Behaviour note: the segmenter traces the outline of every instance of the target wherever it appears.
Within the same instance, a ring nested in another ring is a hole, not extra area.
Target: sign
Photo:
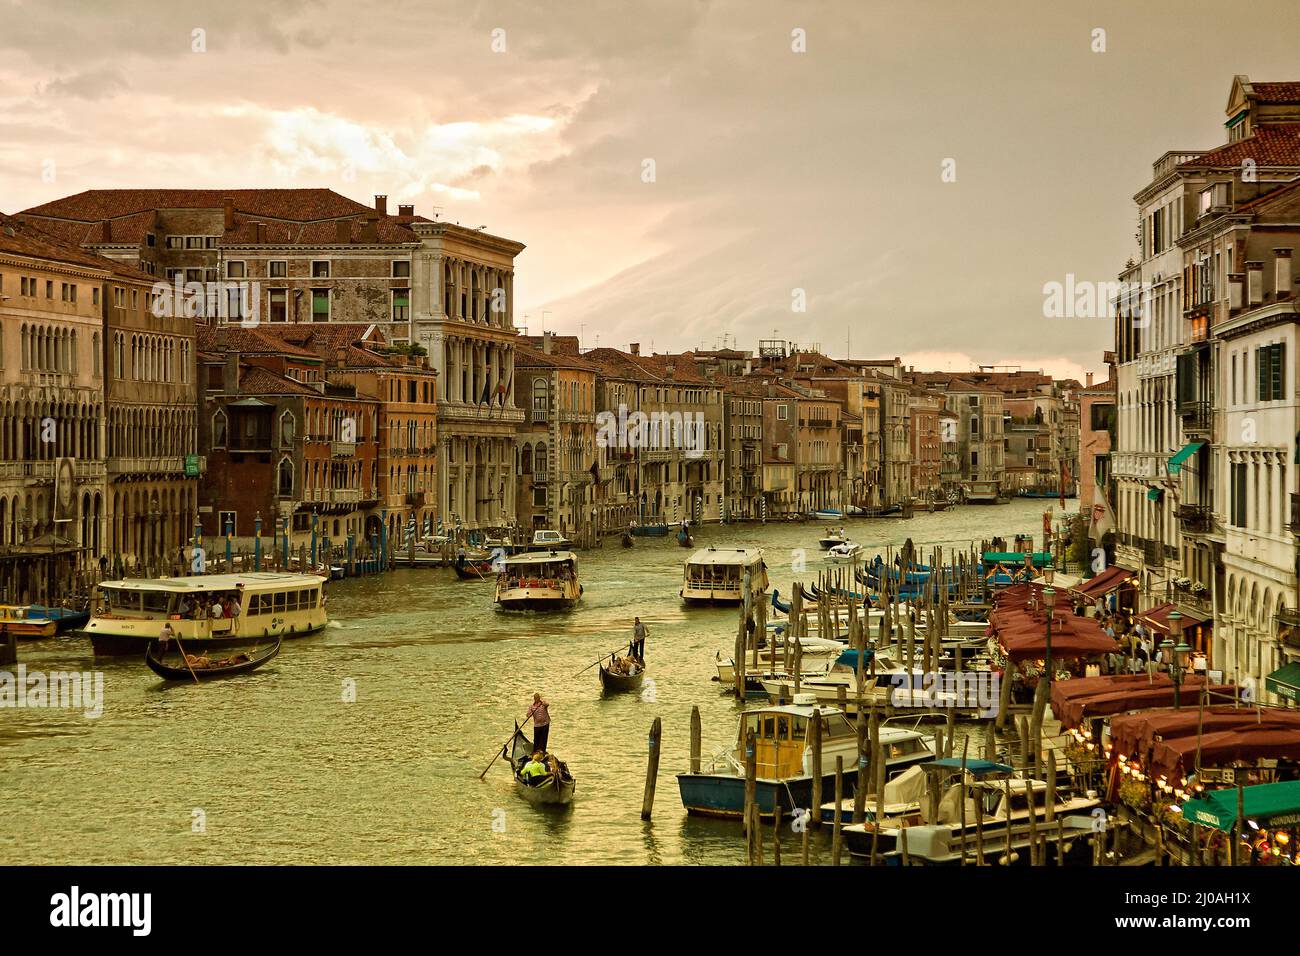
[[[190,454],[185,456],[184,471],[186,477],[198,477],[200,473],[199,466],[199,456],[196,454]]]

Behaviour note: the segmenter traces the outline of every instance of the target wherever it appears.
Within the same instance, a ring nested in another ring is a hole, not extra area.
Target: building
[[[11,603],[56,600],[67,593],[75,572],[88,569],[106,551],[104,431],[105,373],[103,359],[104,290],[113,274],[110,264],[11,217],[0,217],[0,596]]]
[[[374,549],[388,546],[379,486],[380,400],[359,394],[355,386],[329,382],[327,362],[314,351],[285,341],[268,329],[200,326],[198,332],[202,411],[199,417],[200,440],[208,455],[208,476],[200,488],[199,513],[209,550],[222,548],[228,535],[232,548],[252,550],[260,533],[266,555],[287,539],[290,553],[326,539],[331,546],[360,554],[366,545]]]
[[[519,429],[518,477],[516,511],[521,529],[557,529],[568,537],[604,529],[599,501],[603,487],[596,437],[597,383],[598,366],[577,356],[577,339],[570,336],[571,353],[557,348],[551,332],[540,337],[524,339],[515,349],[515,368],[520,391],[528,405],[527,418]]]
[[[911,456],[911,495],[926,500],[935,500],[943,496],[943,443],[941,437],[940,417],[945,408],[944,393],[914,385],[910,390],[909,401]]]
[[[1113,498],[1111,483],[1111,453],[1113,446],[1116,420],[1115,383],[1111,379],[1093,386],[1089,374],[1089,383],[1079,394],[1080,423],[1078,487],[1081,510],[1090,512],[1096,500],[1095,491],[1101,489],[1109,503]]]

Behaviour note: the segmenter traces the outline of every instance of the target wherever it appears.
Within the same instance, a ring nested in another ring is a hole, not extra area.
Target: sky
[[[958,371],[977,365],[1017,365],[1081,379],[1086,369],[1102,377],[1112,326],[1107,318],[1044,318],[1046,284],[1111,281],[1136,250],[1134,194],[1151,178],[1151,164],[1168,149],[1212,148],[1224,142],[1224,108],[1235,73],[1260,81],[1300,80],[1300,2],[1146,2],[774,0],[439,2],[435,0],[223,0],[219,2],[0,0],[0,211],[12,212],[89,188],[325,186],[367,203],[374,195],[527,244],[516,262],[516,325],[581,336],[583,346],[754,349],[760,338],[777,338],[855,358],[900,357],[919,368]]]

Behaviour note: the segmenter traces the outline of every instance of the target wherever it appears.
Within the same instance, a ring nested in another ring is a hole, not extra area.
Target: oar
[[[609,655],[604,655],[591,663],[575,674],[571,676],[576,678],[576,677],[583,673],[591,667],[601,663],[608,658],[611,658],[618,653],[617,650],[609,652]],[[628,646],[630,652],[630,643]]]
[[[496,752],[492,760],[480,775],[479,779],[482,780],[488,771],[505,749],[513,740],[516,734],[526,726],[528,722],[532,720],[532,714],[526,716],[521,726],[516,720],[516,730],[512,735]]]
[[[200,682],[192,667],[184,650],[178,635],[174,635],[183,660],[185,664],[196,684]]]

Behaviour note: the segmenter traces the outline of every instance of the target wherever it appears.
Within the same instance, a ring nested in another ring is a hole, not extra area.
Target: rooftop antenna
[[[582,340],[585,328],[585,323],[579,325],[579,346],[580,352],[582,347]]]

